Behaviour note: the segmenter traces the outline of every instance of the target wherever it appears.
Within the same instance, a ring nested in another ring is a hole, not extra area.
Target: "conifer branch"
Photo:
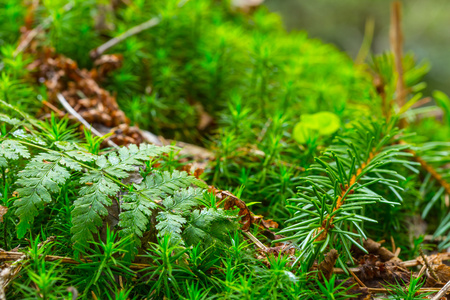
[[[336,215],[334,214],[337,210],[341,208],[345,201],[347,196],[353,194],[354,192],[353,188],[357,182],[358,177],[364,170],[366,168],[377,153],[378,152],[371,151],[366,161],[362,163],[362,164],[356,171],[351,178],[348,185],[342,190],[341,194],[338,198],[332,214],[327,215],[327,216],[323,222],[323,225],[317,229],[317,233],[322,233],[315,238],[316,241],[320,241],[325,239]]]
[[[288,199],[293,205],[287,206],[295,212],[294,217],[287,221],[295,223],[283,229],[278,233],[296,232],[293,236],[280,239],[276,241],[292,240],[299,243],[300,255],[304,257],[310,267],[319,253],[324,253],[328,247],[342,251],[338,261],[342,266],[346,260],[351,259],[350,247],[353,245],[366,252],[362,245],[353,238],[367,238],[361,222],[377,222],[358,212],[366,205],[377,203],[384,203],[390,205],[399,204],[386,199],[368,187],[376,183],[387,186],[401,200],[401,196],[394,189],[400,189],[397,179],[405,180],[403,176],[385,166],[393,163],[402,164],[410,168],[418,163],[402,158],[412,155],[401,151],[409,145],[398,145],[395,141],[400,131],[393,127],[394,119],[388,124],[384,124],[373,121],[364,123],[355,123],[353,131],[343,137],[338,137],[339,144],[332,146],[324,152],[323,156],[316,159],[317,164],[312,165],[309,170],[319,172],[319,175],[311,174],[304,178],[309,187],[299,186],[298,198]],[[390,179],[385,176],[391,176],[396,179]]]

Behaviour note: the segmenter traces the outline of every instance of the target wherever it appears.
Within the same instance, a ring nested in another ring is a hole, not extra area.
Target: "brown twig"
[[[399,262],[399,266],[405,268],[410,267],[414,267],[423,264],[416,259],[413,260],[410,260],[402,262]],[[431,258],[430,261],[431,262],[438,258],[441,260],[450,260],[450,252],[446,253],[439,253],[436,258]],[[335,268],[334,267],[333,272],[337,274],[344,274],[346,273],[343,269],[339,268]],[[361,269],[357,267],[353,268],[349,268],[346,270],[350,270],[356,274],[361,272]]]
[[[131,36],[132,36],[157,25],[161,22],[159,17],[154,17],[149,20],[128,30],[120,35],[110,40],[98,47],[90,51],[90,58],[95,59],[102,55],[105,51],[126,39]]]
[[[407,91],[405,85],[403,68],[402,64],[403,50],[403,37],[401,25],[401,1],[393,1],[391,8],[391,16],[390,39],[391,49],[394,55],[395,69],[397,74],[396,97],[396,103],[400,109],[406,102]],[[406,121],[404,118],[400,120],[400,127],[406,127]]]
[[[417,278],[420,278],[425,272],[427,268],[426,265],[423,265],[418,274],[417,273]]]
[[[430,274],[436,282],[440,282],[439,278],[434,270],[428,262],[428,261],[421,248],[419,248],[419,252],[426,267]]]
[[[52,16],[50,16],[45,19],[36,27],[27,33],[26,37],[21,41],[16,49],[13,54],[14,59],[19,53],[20,53],[26,49],[33,39],[47,27],[53,20]],[[64,5],[63,10],[66,12],[72,9],[74,4],[70,3],[66,3],[68,4]]]
[[[19,255],[17,257],[12,264],[1,270],[0,277],[0,300],[6,300],[6,297],[4,289],[11,281],[13,277],[17,274],[20,269],[22,261],[26,260],[26,256],[24,253],[16,252],[11,252]]]
[[[387,293],[392,290],[386,288],[369,288],[371,287],[367,288],[369,292],[374,293]],[[433,292],[438,291],[441,289],[437,288],[422,288],[417,291],[418,293]],[[435,298],[431,299],[434,300],[434,299]]]
[[[419,156],[417,154],[415,151],[408,149],[404,151],[411,153],[412,155],[413,153],[413,158],[416,162],[420,163],[421,167],[425,169],[428,173],[430,173],[433,178],[444,188],[447,194],[450,194],[450,184],[429,164]]]
[[[71,106],[64,97],[61,93],[57,93],[57,98],[61,104],[67,111],[68,113],[72,115],[89,130],[94,134],[97,136],[102,137],[103,135],[91,125],[77,112]],[[117,149],[120,147],[108,138],[106,140],[109,145]]]
[[[394,252],[396,252],[396,248],[395,241],[392,235],[390,236],[392,247],[392,252],[396,253]]]
[[[425,105],[426,104],[430,103],[432,100],[432,98],[430,97],[427,97],[423,98],[419,100],[410,107],[413,108],[417,108]]]
[[[352,276],[357,282],[360,286],[361,287],[367,288],[366,287],[366,285],[355,275],[353,271],[349,270],[349,271]]]
[[[397,257],[398,257],[401,251],[401,248],[397,248],[395,252],[394,251],[394,256]]]
[[[397,98],[396,100],[399,107],[402,107],[406,102],[405,85],[403,75],[402,57],[403,47],[403,37],[401,25],[401,3],[398,1],[393,1],[391,8],[391,16],[390,39],[391,49],[394,55],[395,67],[398,76],[396,90],[397,94]]]
[[[265,252],[266,252],[268,248],[261,242],[252,234],[248,231],[243,231],[244,234],[259,248]]]
[[[4,251],[0,252],[0,261],[13,261],[16,263],[20,260],[25,258],[24,254],[20,252],[7,251]],[[44,257],[45,261],[59,261],[64,264],[75,264],[75,265],[80,263],[80,261],[67,257],[48,255]],[[144,269],[150,267],[150,265],[146,264],[131,264],[129,269],[135,270],[135,271]],[[87,260],[82,260],[85,262],[91,262],[91,260],[85,259]]]
[[[48,107],[55,112],[61,117],[65,115],[65,113],[64,112],[60,110],[52,104],[50,102],[43,100],[45,101],[42,101],[43,104]]]
[[[450,281],[448,281],[438,292],[431,300],[439,300],[447,293],[450,288]]]
[[[14,59],[19,53],[20,53],[26,49],[31,42],[38,34],[44,30],[46,26],[50,24],[52,18],[48,17],[50,18],[47,18],[40,24],[32,30],[28,32],[28,33],[25,38],[21,41],[16,49],[13,54]]]

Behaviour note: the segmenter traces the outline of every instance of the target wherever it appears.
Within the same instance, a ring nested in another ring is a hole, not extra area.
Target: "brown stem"
[[[420,255],[422,258],[426,267],[430,273],[434,280],[438,281],[436,282],[440,282],[440,281],[436,273],[429,263],[423,252],[421,248],[419,250]]]
[[[410,153],[413,154],[413,159],[417,162],[419,162],[422,167],[423,168],[429,173],[430,173],[433,178],[444,188],[447,194],[450,194],[450,184],[429,164],[419,156],[417,154],[415,151],[409,149],[405,150],[405,151]]]
[[[396,101],[399,108],[401,108],[406,102],[407,91],[405,85],[404,79],[404,75],[402,63],[403,49],[403,35],[401,25],[401,2],[396,1],[392,3],[391,10],[391,16],[390,39],[391,49],[394,55],[395,69],[397,74],[396,97],[397,95]],[[403,118],[400,122],[400,126],[405,127],[407,122]]]
[[[369,292],[374,293],[388,293],[393,291],[387,288],[367,288]],[[432,288],[428,287],[426,288],[421,288],[416,292],[420,293],[433,292],[438,291],[441,289],[439,288]],[[426,299],[425,297],[424,299]]]
[[[4,252],[0,252],[0,261],[16,261],[24,258],[24,253],[20,252],[6,251],[2,251]],[[45,261],[59,261],[64,264],[79,264],[80,262],[71,258],[67,257],[48,255],[46,256],[45,257]],[[146,264],[131,264],[129,269],[136,270],[141,270],[150,267],[150,265]],[[91,262],[91,260],[87,260],[87,259],[83,261],[86,262]]]

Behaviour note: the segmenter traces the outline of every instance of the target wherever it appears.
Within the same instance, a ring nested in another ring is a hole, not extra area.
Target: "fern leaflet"
[[[59,191],[59,186],[63,185],[70,176],[70,174],[63,165],[65,164],[74,167],[62,155],[56,152],[42,153],[32,159],[30,163],[26,166],[24,170],[19,173],[19,178],[16,183],[22,187],[17,190],[20,198],[13,203],[17,209],[15,213],[20,219],[18,226],[18,236],[23,237],[27,230],[31,225],[40,208],[46,203],[51,202],[51,193],[55,193]]]

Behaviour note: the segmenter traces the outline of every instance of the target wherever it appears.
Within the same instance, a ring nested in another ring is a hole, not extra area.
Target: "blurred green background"
[[[306,30],[310,37],[317,38],[335,45],[348,53],[350,57],[355,58],[363,40],[366,20],[371,17],[375,20],[374,38],[371,49],[373,53],[380,53],[389,49],[390,0],[341,0],[337,1],[327,0],[316,0],[312,1],[300,0],[265,0],[265,4],[269,9],[282,15],[286,28],[290,30]],[[403,14],[404,52],[412,51],[420,62],[423,58],[431,64],[431,70],[425,79],[428,84],[428,91],[438,89],[450,94],[449,80],[450,76],[450,0],[409,0],[403,2]]]

